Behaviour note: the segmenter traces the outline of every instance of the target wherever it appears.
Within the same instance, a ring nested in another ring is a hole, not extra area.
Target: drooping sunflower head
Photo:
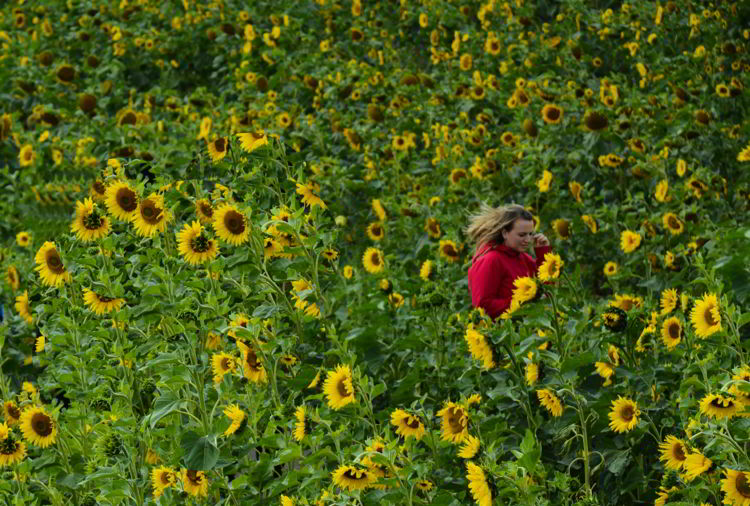
[[[231,423],[224,433],[225,437],[241,431],[246,421],[246,413],[236,404],[230,404],[223,412],[231,421]]]
[[[203,497],[207,496],[208,490],[208,481],[203,471],[200,471],[183,469],[182,478],[184,490],[190,495],[196,497]]]
[[[357,490],[363,490],[371,486],[377,479],[373,473],[367,470],[348,465],[343,465],[332,472],[332,476],[334,484],[342,488],[350,491]]]
[[[605,327],[614,332],[619,332],[625,329],[627,325],[627,313],[618,307],[609,307],[606,311],[601,314],[602,323]]]
[[[585,115],[584,119],[584,123],[587,129],[591,131],[600,131],[606,129],[608,126],[608,120],[607,116],[599,112],[595,111],[588,111]]]
[[[240,141],[240,146],[245,152],[249,153],[263,146],[268,144],[268,140],[266,134],[261,131],[260,132],[242,133],[237,134]]]
[[[736,415],[741,408],[735,399],[718,394],[708,394],[700,401],[699,405],[701,413],[705,415],[716,419],[731,418]]]
[[[214,217],[213,226],[216,233],[220,238],[229,243],[238,246],[242,244],[248,240],[250,230],[248,220],[244,214],[232,204],[224,204],[216,210]]]

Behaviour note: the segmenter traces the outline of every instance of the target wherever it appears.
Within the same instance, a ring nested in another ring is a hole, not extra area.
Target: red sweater
[[[552,248],[548,246],[535,248],[536,260],[526,253],[520,253],[502,244],[491,243],[485,245],[476,252],[472,260],[472,264],[468,272],[469,287],[473,307],[482,307],[491,318],[497,318],[510,306],[515,279],[526,276],[535,277],[539,266],[543,263],[544,257]]]

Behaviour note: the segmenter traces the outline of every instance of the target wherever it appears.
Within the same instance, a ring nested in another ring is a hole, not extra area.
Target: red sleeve
[[[544,261],[545,255],[551,251],[551,246],[543,246],[535,248],[536,266],[536,272]]]
[[[489,316],[494,319],[501,315],[510,305],[511,301],[510,297],[504,298],[499,296],[499,289],[501,285],[503,276],[507,275],[502,262],[497,256],[493,255],[479,259],[469,270],[469,283],[472,299],[472,305],[475,307],[482,307]]]

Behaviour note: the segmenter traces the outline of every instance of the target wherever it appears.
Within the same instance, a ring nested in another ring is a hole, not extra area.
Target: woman
[[[510,307],[515,279],[526,276],[534,277],[546,254],[551,250],[548,239],[542,234],[535,234],[532,214],[519,205],[514,204],[495,208],[482,204],[479,214],[472,217],[466,231],[468,235],[477,245],[468,274],[469,287],[473,307],[480,307],[494,320]],[[526,252],[533,243],[536,260]]]

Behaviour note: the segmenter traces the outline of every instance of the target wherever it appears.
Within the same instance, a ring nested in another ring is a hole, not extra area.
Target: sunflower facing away
[[[690,482],[713,467],[713,462],[702,454],[700,451],[694,451],[688,455],[683,465],[684,472],[682,478],[686,481]]]
[[[250,230],[248,220],[244,214],[234,206],[230,204],[224,204],[218,208],[215,212],[213,223],[213,227],[219,237],[223,240],[236,246],[243,245],[248,239]]]
[[[40,248],[36,254],[35,259],[37,266],[34,270],[37,270],[43,283],[48,286],[53,286],[60,287],[63,283],[72,281],[70,273],[66,271],[59,253],[57,250],[54,242],[47,241]]]
[[[363,490],[367,488],[375,482],[377,478],[373,473],[367,470],[348,465],[341,465],[332,473],[333,483],[338,486],[349,491],[356,490]]]
[[[396,433],[406,439],[413,437],[417,440],[421,439],[425,433],[425,428],[421,420],[418,416],[411,414],[404,410],[400,409],[396,409],[391,414],[390,420],[392,425],[396,427]]]
[[[223,410],[224,414],[231,420],[231,423],[224,433],[225,437],[233,434],[239,430],[243,424],[246,418],[245,412],[236,404],[232,404]]]
[[[691,312],[691,321],[694,327],[696,335],[700,338],[706,338],[715,333],[721,331],[721,318],[719,308],[719,304],[717,295],[712,293],[705,293],[702,299],[696,302]]]
[[[453,402],[446,402],[443,408],[437,412],[437,416],[442,417],[441,430],[441,440],[448,441],[455,443],[461,443],[468,435],[468,429],[469,415],[465,408],[461,405]]]
[[[86,198],[84,202],[76,201],[76,215],[71,225],[71,231],[75,233],[79,240],[89,242],[106,236],[110,230],[110,222],[108,217],[99,212],[96,205],[91,198]]]
[[[660,300],[661,315],[665,315],[668,314],[676,308],[679,300],[678,294],[676,289],[672,288],[670,289],[666,289],[662,292]]]
[[[57,434],[57,424],[46,412],[43,408],[32,406],[25,409],[22,413],[20,419],[20,427],[25,439],[31,443],[42,448],[45,448],[55,443]]]
[[[482,362],[482,367],[487,370],[491,369],[496,365],[493,356],[493,352],[484,335],[480,332],[473,328],[473,326],[469,326],[466,331],[464,338],[467,343],[470,353],[473,358]]]
[[[619,433],[630,431],[636,426],[640,412],[635,402],[629,399],[618,396],[617,400],[612,401],[612,409],[608,415],[610,421],[609,425],[612,430]]]
[[[203,226],[196,220],[189,224],[185,224],[182,230],[177,233],[178,250],[187,263],[194,265],[198,265],[215,259],[219,252],[219,247],[217,241],[208,237],[204,233]]]
[[[380,273],[384,269],[385,265],[382,250],[372,247],[368,247],[363,255],[363,265],[366,271],[372,274]]]
[[[319,196],[320,186],[313,182],[309,182],[306,184],[296,183],[297,187],[296,193],[302,196],[302,202],[312,208],[318,206],[324,209],[328,209],[325,203]]]
[[[351,370],[348,365],[338,365],[336,369],[328,372],[323,387],[323,392],[327,398],[328,406],[335,410],[338,410],[351,403],[356,401],[354,394],[353,379]]]
[[[88,288],[83,288],[83,298],[85,305],[91,309],[95,314],[100,315],[117,311],[124,305],[126,299],[120,298],[113,298],[99,295]]]
[[[29,299],[28,290],[25,290],[23,294],[18,295],[15,300],[15,308],[18,313],[26,322],[30,326],[33,322],[33,317],[31,313],[31,309],[29,303]]]
[[[479,453],[481,442],[476,436],[468,435],[465,439],[462,445],[458,454],[458,457],[466,459],[472,459]]]
[[[541,405],[555,417],[558,417],[562,415],[564,407],[559,397],[552,391],[548,389],[539,389],[536,393]]]
[[[152,469],[151,474],[151,480],[153,491],[153,495],[155,499],[159,498],[167,488],[174,486],[177,482],[177,473],[172,469],[161,465],[160,467]]]
[[[157,233],[163,233],[171,219],[171,213],[165,207],[162,195],[154,193],[139,202],[138,206],[133,218],[133,221],[136,232],[143,237],[152,237]]]
[[[684,442],[674,436],[669,435],[663,443],[660,444],[660,459],[664,464],[667,469],[678,471],[682,469],[688,453],[688,450]]]
[[[105,195],[105,204],[110,214],[123,221],[131,221],[135,216],[136,211],[138,208],[138,194],[125,182],[120,181],[114,183],[107,187]]]
[[[469,482],[469,488],[472,496],[478,506],[492,506],[492,495],[491,490],[487,482],[483,469],[472,462],[466,462],[467,474],[467,479]]]
[[[305,406],[299,406],[295,411],[295,420],[296,418],[295,426],[293,434],[295,440],[299,442],[302,441],[306,434],[306,424],[305,422],[306,410]]]

